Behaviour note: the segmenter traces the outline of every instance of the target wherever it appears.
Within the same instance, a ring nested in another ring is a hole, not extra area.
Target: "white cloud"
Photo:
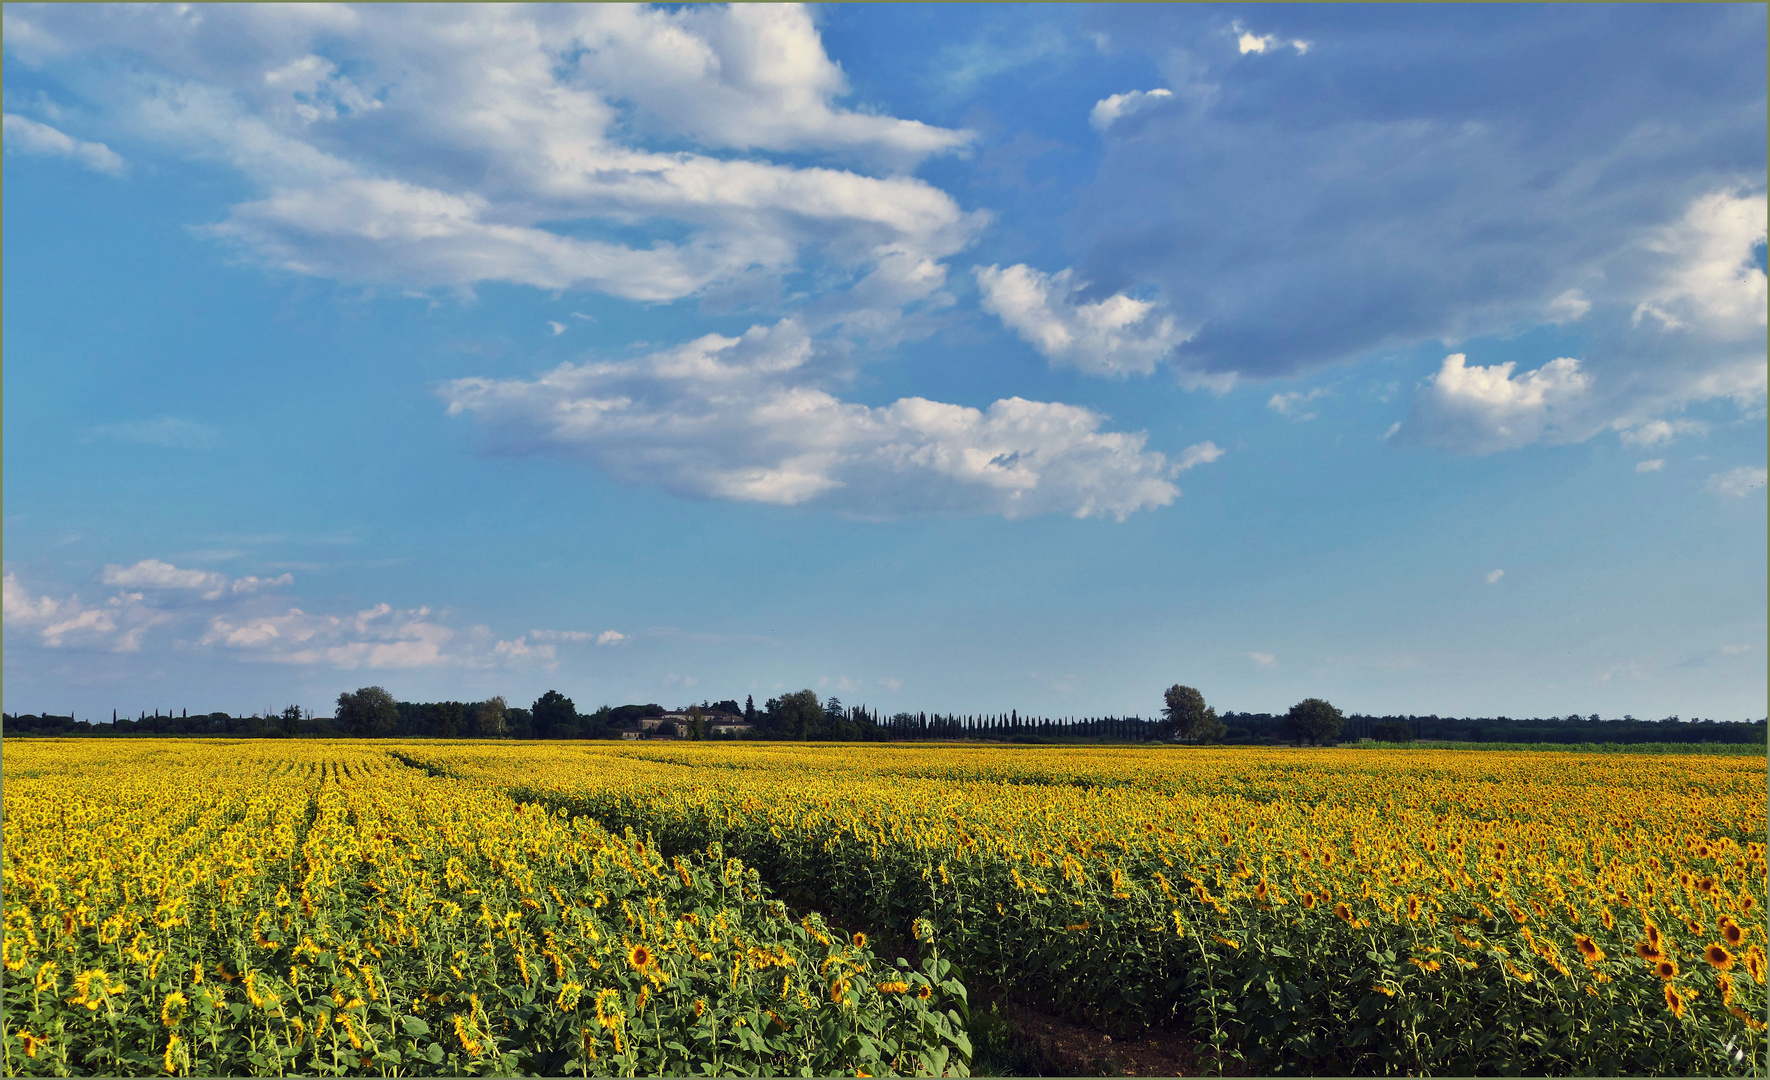
[[[1208,464],[1214,462],[1223,456],[1226,452],[1213,442],[1207,441],[1186,447],[1182,452],[1175,466],[1175,472],[1187,471],[1200,464]]]
[[[528,637],[540,642],[584,642],[592,639],[595,635],[585,631],[564,631],[542,630],[537,629],[529,632]]]
[[[1753,651],[1755,647],[1748,645],[1729,644],[1721,647],[1721,653],[1728,655],[1739,655]]]
[[[1632,320],[1638,325],[1649,316],[1669,331],[1701,326],[1710,332],[1743,337],[1762,331],[1766,324],[1767,274],[1752,263],[1752,249],[1766,242],[1766,203],[1761,193],[1718,191],[1694,200],[1679,223],[1656,230],[1645,243],[1646,250],[1662,257],[1662,269],[1651,290],[1637,302]]]
[[[892,692],[900,691],[903,685],[903,680],[895,677],[885,676],[887,677],[880,677],[877,681],[879,686],[883,689]]]
[[[212,425],[181,418],[162,417],[156,419],[97,426],[87,429],[86,438],[177,448],[203,449],[215,447],[219,443],[220,431]]]
[[[1505,569],[1495,569],[1485,574],[1485,580],[1489,585],[1498,583],[1505,574]]]
[[[59,600],[48,595],[36,596],[27,590],[12,571],[4,575],[4,624],[7,632],[34,631],[42,645],[52,648],[74,647],[105,648],[114,652],[133,652],[140,649],[143,635],[153,626],[169,621],[169,616],[153,610],[143,602],[143,594],[120,592],[102,605],[89,606],[81,603],[77,595]]]
[[[1620,432],[1620,440],[1627,445],[1645,448],[1668,443],[1681,434],[1705,434],[1709,427],[1701,422],[1682,420],[1674,421],[1652,420]]]
[[[567,328],[566,324],[550,320],[546,323],[553,335],[557,336],[564,333]]]
[[[755,275],[785,275],[808,257],[861,277],[895,252],[935,261],[960,249],[987,217],[964,214],[947,194],[904,172],[929,156],[966,148],[971,134],[840,106],[847,85],[804,8],[745,5],[672,11],[611,5],[408,9],[370,6],[292,12],[253,6],[226,9],[7,10],[8,48],[26,63],[80,68],[81,80],[133,135],[182,155],[227,163],[259,188],[211,230],[271,265],[304,274],[421,289],[465,289],[479,282],[511,282],[550,290],[588,289],[643,302],[671,301]],[[674,239],[641,244],[598,237],[599,231],[666,222]],[[809,154],[838,164],[815,167],[756,159],[753,152]],[[131,54],[131,64],[106,66],[89,59],[108,49]]]
[[[712,335],[632,361],[563,365],[536,380],[463,378],[441,388],[451,416],[469,412],[486,425],[496,452],[545,453],[586,462],[625,482],[657,485],[685,496],[783,505],[816,504],[871,518],[921,512],[988,513],[1015,519],[1050,513],[1123,518],[1140,509],[1166,505],[1180,494],[1170,481],[1180,467],[1144,447],[1144,435],[1100,431],[1104,417],[1085,408],[1011,398],[978,409],[908,397],[881,408],[845,403],[818,387],[820,347],[790,319],[771,327],[753,327],[739,339]],[[1208,459],[1201,443],[1189,465]]]
[[[267,587],[285,586],[293,583],[293,575],[286,573],[270,579],[250,576],[232,578],[218,572],[197,570],[183,570],[157,559],[146,559],[128,567],[112,564],[103,567],[101,579],[104,584],[123,588],[194,591],[200,593],[203,599],[213,600],[228,594],[250,594]]]
[[[1753,264],[1753,250],[1765,237],[1765,200],[1723,190],[1694,199],[1676,224],[1654,229],[1617,259],[1603,320],[1593,316],[1593,341],[1586,359],[1561,358],[1514,379],[1511,363],[1492,367],[1465,367],[1457,353],[1416,397],[1409,425],[1421,439],[1462,452],[1485,453],[1534,443],[1582,441],[1605,429],[1616,430],[1625,444],[1646,449],[1710,430],[1704,422],[1662,416],[1692,404],[1728,397],[1743,409],[1762,403],[1765,393],[1765,274]]]
[[[1486,453],[1519,447],[1561,433],[1564,412],[1581,403],[1593,380],[1580,370],[1580,361],[1565,357],[1553,360],[1539,369],[1514,377],[1515,361],[1492,366],[1466,366],[1466,354],[1447,355],[1440,370],[1416,397],[1412,420],[1425,440],[1465,453]]]
[[[595,641],[597,645],[611,645],[620,643],[629,639],[629,635],[611,629],[603,631],[596,636]]]
[[[1587,300],[1579,289],[1570,289],[1555,297],[1546,305],[1545,314],[1549,322],[1558,324],[1577,321],[1585,316],[1592,308],[1591,302]]]
[[[1313,412],[1299,412],[1303,406],[1328,394],[1328,388],[1318,387],[1307,392],[1295,391],[1274,394],[1267,402],[1267,407],[1280,414],[1299,422],[1314,419],[1317,414]]]
[[[1274,666],[1276,662],[1276,658],[1274,654],[1262,652],[1250,652],[1246,656],[1258,665],[1264,667],[1270,667]]]
[[[1634,469],[1638,473],[1656,472],[1663,470],[1665,463],[1665,459],[1651,459],[1638,462]]]
[[[363,667],[396,669],[437,666],[491,668],[554,663],[554,645],[495,640],[487,628],[477,627],[465,636],[433,617],[429,608],[398,610],[384,603],[344,616],[308,613],[297,606],[268,611],[262,587],[289,585],[293,577],[234,577],[198,570],[184,570],[152,558],[130,566],[106,565],[100,579],[120,590],[102,604],[86,605],[76,595],[63,599],[31,593],[12,571],[4,579],[5,630],[9,640],[26,633],[44,648],[142,652],[147,631],[163,627],[159,637],[176,649],[205,648],[246,661],[353,668]],[[195,592],[212,603],[193,608],[177,594]]]
[[[981,305],[1053,363],[1071,365],[1089,374],[1111,376],[1149,373],[1188,338],[1173,316],[1161,312],[1155,302],[1133,299],[1122,292],[1091,303],[1074,299],[1086,286],[1068,269],[1048,275],[1021,263],[1005,269],[995,266],[972,268],[981,292]]]
[[[1708,479],[1704,488],[1712,493],[1727,497],[1743,497],[1765,486],[1767,478],[1767,470],[1759,467],[1739,466],[1726,472],[1713,474]]]
[[[499,660],[507,662],[538,662],[545,671],[553,671],[557,669],[556,645],[550,644],[529,645],[524,637],[519,636],[512,641],[499,640],[492,649],[492,655]]]
[[[1172,91],[1162,88],[1145,91],[1134,91],[1110,96],[1097,102],[1092,108],[1089,118],[1090,125],[1100,131],[1105,131],[1119,118],[1130,115],[1155,102],[1173,97]]]
[[[72,158],[93,171],[114,175],[122,174],[126,167],[121,157],[104,144],[75,139],[56,128],[13,113],[5,113],[0,119],[3,124],[5,145],[21,153]]]
[[[1232,24],[1232,31],[1237,37],[1237,44],[1240,54],[1245,55],[1250,53],[1261,54],[1271,50],[1287,46],[1291,47],[1300,55],[1306,53],[1310,46],[1309,42],[1299,39],[1284,40],[1273,34],[1257,35],[1245,30],[1239,22]]]

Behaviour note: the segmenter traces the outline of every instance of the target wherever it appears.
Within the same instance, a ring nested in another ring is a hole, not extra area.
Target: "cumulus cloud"
[[[1764,468],[1748,466],[1739,466],[1725,472],[1712,474],[1706,482],[1705,487],[1709,492],[1726,497],[1743,497],[1756,490],[1764,488],[1767,478],[1767,472]]]
[[[1248,658],[1260,666],[1265,667],[1270,667],[1274,666],[1276,662],[1276,658],[1274,654],[1262,652],[1251,652],[1247,654]]]
[[[753,274],[787,274],[806,256],[861,276],[896,251],[935,261],[961,248],[985,218],[964,214],[947,194],[903,172],[933,154],[962,150],[971,134],[841,106],[847,85],[804,9],[740,6],[677,11],[619,6],[410,9],[369,6],[295,12],[268,9],[8,9],[7,50],[25,63],[72,73],[131,135],[168,152],[227,164],[259,189],[209,230],[274,266],[304,274],[427,290],[506,281],[550,290],[585,289],[646,302],[677,300]],[[645,222],[671,238],[635,244],[624,231]],[[123,51],[135,62],[116,67],[95,63],[102,50]],[[776,152],[825,158],[816,166],[766,159]]]
[[[819,345],[789,319],[771,327],[753,327],[740,338],[712,335],[631,361],[566,364],[534,380],[471,378],[452,381],[440,390],[451,415],[471,414],[484,425],[495,453],[552,455],[587,463],[624,482],[656,485],[684,496],[786,505],[811,504],[872,518],[922,512],[987,513],[1015,519],[1047,513],[1123,518],[1140,509],[1167,505],[1180,494],[1171,481],[1180,466],[1145,448],[1145,435],[1103,431],[1104,416],[1080,407],[1008,397],[980,410],[911,396],[878,408],[843,402],[818,385]]]
[[[103,568],[100,580],[106,585],[137,589],[197,591],[205,600],[213,600],[228,594],[243,594],[256,592],[262,588],[291,585],[294,577],[288,573],[269,578],[246,576],[232,578],[219,572],[190,569],[181,569],[157,559],[147,559],[127,567],[110,563]]]
[[[1174,317],[1162,311],[1157,304],[1118,293],[1093,302],[1078,299],[1087,287],[1069,268],[1049,275],[1023,264],[1002,268],[996,265],[973,268],[984,310],[994,315],[1053,363],[1073,366],[1089,374],[1109,376],[1148,374],[1187,338]]]
[[[1485,575],[1485,581],[1489,584],[1495,584],[1501,580],[1505,574],[1505,570],[1496,568]]]
[[[1411,422],[1423,440],[1468,453],[1488,453],[1517,447],[1568,431],[1562,417],[1579,406],[1592,383],[1575,358],[1558,358],[1538,369],[1514,377],[1515,361],[1491,366],[1467,366],[1465,353],[1447,355],[1440,369],[1416,398]]]
[[[1545,424],[1538,438],[1570,440],[1676,414],[1683,405],[1731,398],[1755,408],[1764,388],[1763,276],[1754,257],[1763,241],[1765,133],[1764,11],[1718,7],[1675,17],[1653,9],[1507,8],[1482,25],[1479,51],[1470,50],[1468,21],[1453,8],[1419,9],[1405,23],[1348,20],[1300,6],[1273,10],[1283,23],[1234,31],[1243,54],[1198,48],[1223,33],[1221,16],[1206,8],[1091,8],[1088,28],[1150,58],[1179,99],[1184,84],[1212,86],[1192,107],[1144,110],[1134,139],[1108,139],[1094,183],[1081,193],[1064,239],[1076,273],[1105,294],[1155,292],[1190,333],[1168,360],[1182,370],[1280,378],[1433,342],[1479,357],[1478,338],[1558,322],[1585,342],[1519,365],[1531,369],[1567,354],[1593,379],[1579,423]],[[1307,63],[1265,63],[1292,41],[1314,42]],[[1517,435],[1477,439],[1477,445],[1518,444]],[[1631,58],[1653,54],[1651,71]]]
[[[1105,131],[1118,119],[1136,112],[1153,103],[1173,97],[1172,91],[1164,88],[1157,88],[1147,91],[1134,91],[1112,95],[1097,102],[1092,108],[1089,118],[1090,125],[1100,131]]]
[[[32,592],[12,571],[4,576],[4,627],[11,647],[23,640],[44,648],[140,652],[148,639],[162,647],[206,649],[247,661],[354,668],[409,668],[439,666],[485,669],[554,663],[553,644],[532,644],[523,637],[499,641],[483,626],[463,634],[435,617],[429,608],[398,610],[384,603],[346,615],[312,614],[298,607],[273,606],[261,588],[292,584],[291,575],[230,577],[209,571],[183,569],[151,558],[129,566],[107,565],[100,581],[119,590],[100,604],[86,604],[76,594],[64,598]],[[183,596],[196,594],[208,603],[193,607]]]
[[[170,620],[170,616],[154,610],[144,602],[143,594],[121,592],[101,604],[87,606],[74,594],[64,599],[34,594],[21,583],[15,573],[9,572],[4,575],[4,625],[7,633],[22,632],[34,633],[42,645],[52,648],[73,647],[102,648],[114,652],[134,652],[140,649],[144,634],[152,627]]]
[[[1182,452],[1175,466],[1176,471],[1186,471],[1198,465],[1212,463],[1222,457],[1225,451],[1213,442],[1208,441],[1186,447]]]
[[[1638,473],[1642,473],[1655,472],[1663,470],[1665,463],[1665,459],[1649,459],[1637,463],[1634,470]]]
[[[23,154],[68,157],[94,171],[114,175],[124,172],[125,164],[122,158],[103,143],[78,140],[53,127],[13,113],[5,113],[0,119],[3,124],[4,142],[7,147]]]
[[[596,635],[595,643],[599,645],[613,645],[628,640],[630,636],[611,629],[603,631]]]
[[[1241,55],[1254,54],[1262,54],[1268,51],[1287,46],[1293,49],[1300,55],[1306,53],[1310,47],[1309,42],[1299,39],[1284,40],[1275,34],[1257,35],[1244,29],[1240,23],[1234,23],[1231,30],[1236,36],[1238,50]]]

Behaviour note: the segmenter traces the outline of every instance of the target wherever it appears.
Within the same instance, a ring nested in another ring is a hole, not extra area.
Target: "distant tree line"
[[[1399,742],[1422,740],[1567,744],[1590,743],[1679,743],[1766,744],[1766,720],[1730,722],[1672,716],[1659,720],[1643,720],[1628,716],[1618,719],[1602,719],[1596,715],[1537,718],[1485,717],[1462,718],[1410,715],[1372,715],[1356,713],[1348,715],[1335,741],[1373,740]],[[1226,729],[1223,741],[1232,744],[1253,744],[1292,741],[1286,714],[1226,712],[1220,717]]]
[[[887,717],[864,705],[846,706],[835,696],[822,701],[811,688],[769,699],[759,709],[752,698],[701,702],[675,711],[687,719],[656,724],[648,733],[691,739],[719,738],[714,725],[747,724],[743,737],[840,742],[970,740],[1031,744],[1144,743],[1168,740],[1236,745],[1430,740],[1529,743],[1691,743],[1766,744],[1766,721],[1731,723],[1671,716],[1660,720],[1602,719],[1597,715],[1538,718],[1344,715],[1323,699],[1306,699],[1282,714],[1225,711],[1219,715],[1195,688],[1174,685],[1165,692],[1161,716],[1031,717],[1017,712],[975,714],[899,712]],[[657,703],[604,706],[583,714],[567,696],[550,689],[526,708],[511,707],[502,696],[479,701],[405,702],[374,685],[339,695],[334,717],[317,716],[295,705],[245,716],[159,712],[95,723],[52,714],[3,714],[3,733],[24,735],[580,739],[619,739],[669,712]]]

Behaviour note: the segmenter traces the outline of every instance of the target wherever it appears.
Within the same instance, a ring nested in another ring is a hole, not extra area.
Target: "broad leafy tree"
[[[1339,710],[1323,699],[1308,698],[1291,707],[1284,718],[1286,733],[1299,744],[1306,739],[1312,745],[1334,742],[1338,738],[1344,723],[1344,717]]]
[[[554,690],[549,690],[533,703],[530,710],[535,738],[571,738],[578,734],[578,717],[573,700]]]
[[[386,689],[372,685],[352,692],[341,693],[337,703],[336,724],[347,733],[360,736],[384,736],[392,734],[399,722],[399,711],[396,701]]]
[[[1214,742],[1223,738],[1228,730],[1218,719],[1214,708],[1207,706],[1200,692],[1194,688],[1176,684],[1165,691],[1163,714],[1169,731],[1177,738],[1191,742]]]

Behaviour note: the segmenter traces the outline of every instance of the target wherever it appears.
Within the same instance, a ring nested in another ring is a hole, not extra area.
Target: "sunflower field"
[[[862,927],[897,929],[926,918],[973,985],[993,987],[1117,1034],[1176,1025],[1252,1071],[1439,1074],[1522,1073],[1762,1074],[1765,1070],[1765,771],[1763,758],[1335,749],[1303,750],[661,744],[534,751],[522,747],[412,751],[437,767],[502,781],[515,797],[649,835],[666,851],[717,842],[755,866],[781,895]]]
[[[5,1060],[8,1073],[964,1073],[968,984],[1123,1035],[1159,1026],[1188,1032],[1233,1071],[1355,1074],[1762,1074],[1765,1070],[1765,775],[1763,758],[1569,753],[751,744],[46,742],[10,742],[5,757]],[[866,933],[898,946],[888,962]]]
[[[963,1074],[969,1057],[963,988],[926,938],[920,966],[881,962],[861,935],[838,931],[814,914],[793,917],[752,869],[711,842],[677,854],[547,807],[513,800],[498,784],[419,769],[386,749],[356,744],[187,741],[140,744],[10,740],[4,757],[4,1062],[7,1075],[543,1074],[548,1075]],[[534,747],[527,754],[544,762],[553,748]]]

